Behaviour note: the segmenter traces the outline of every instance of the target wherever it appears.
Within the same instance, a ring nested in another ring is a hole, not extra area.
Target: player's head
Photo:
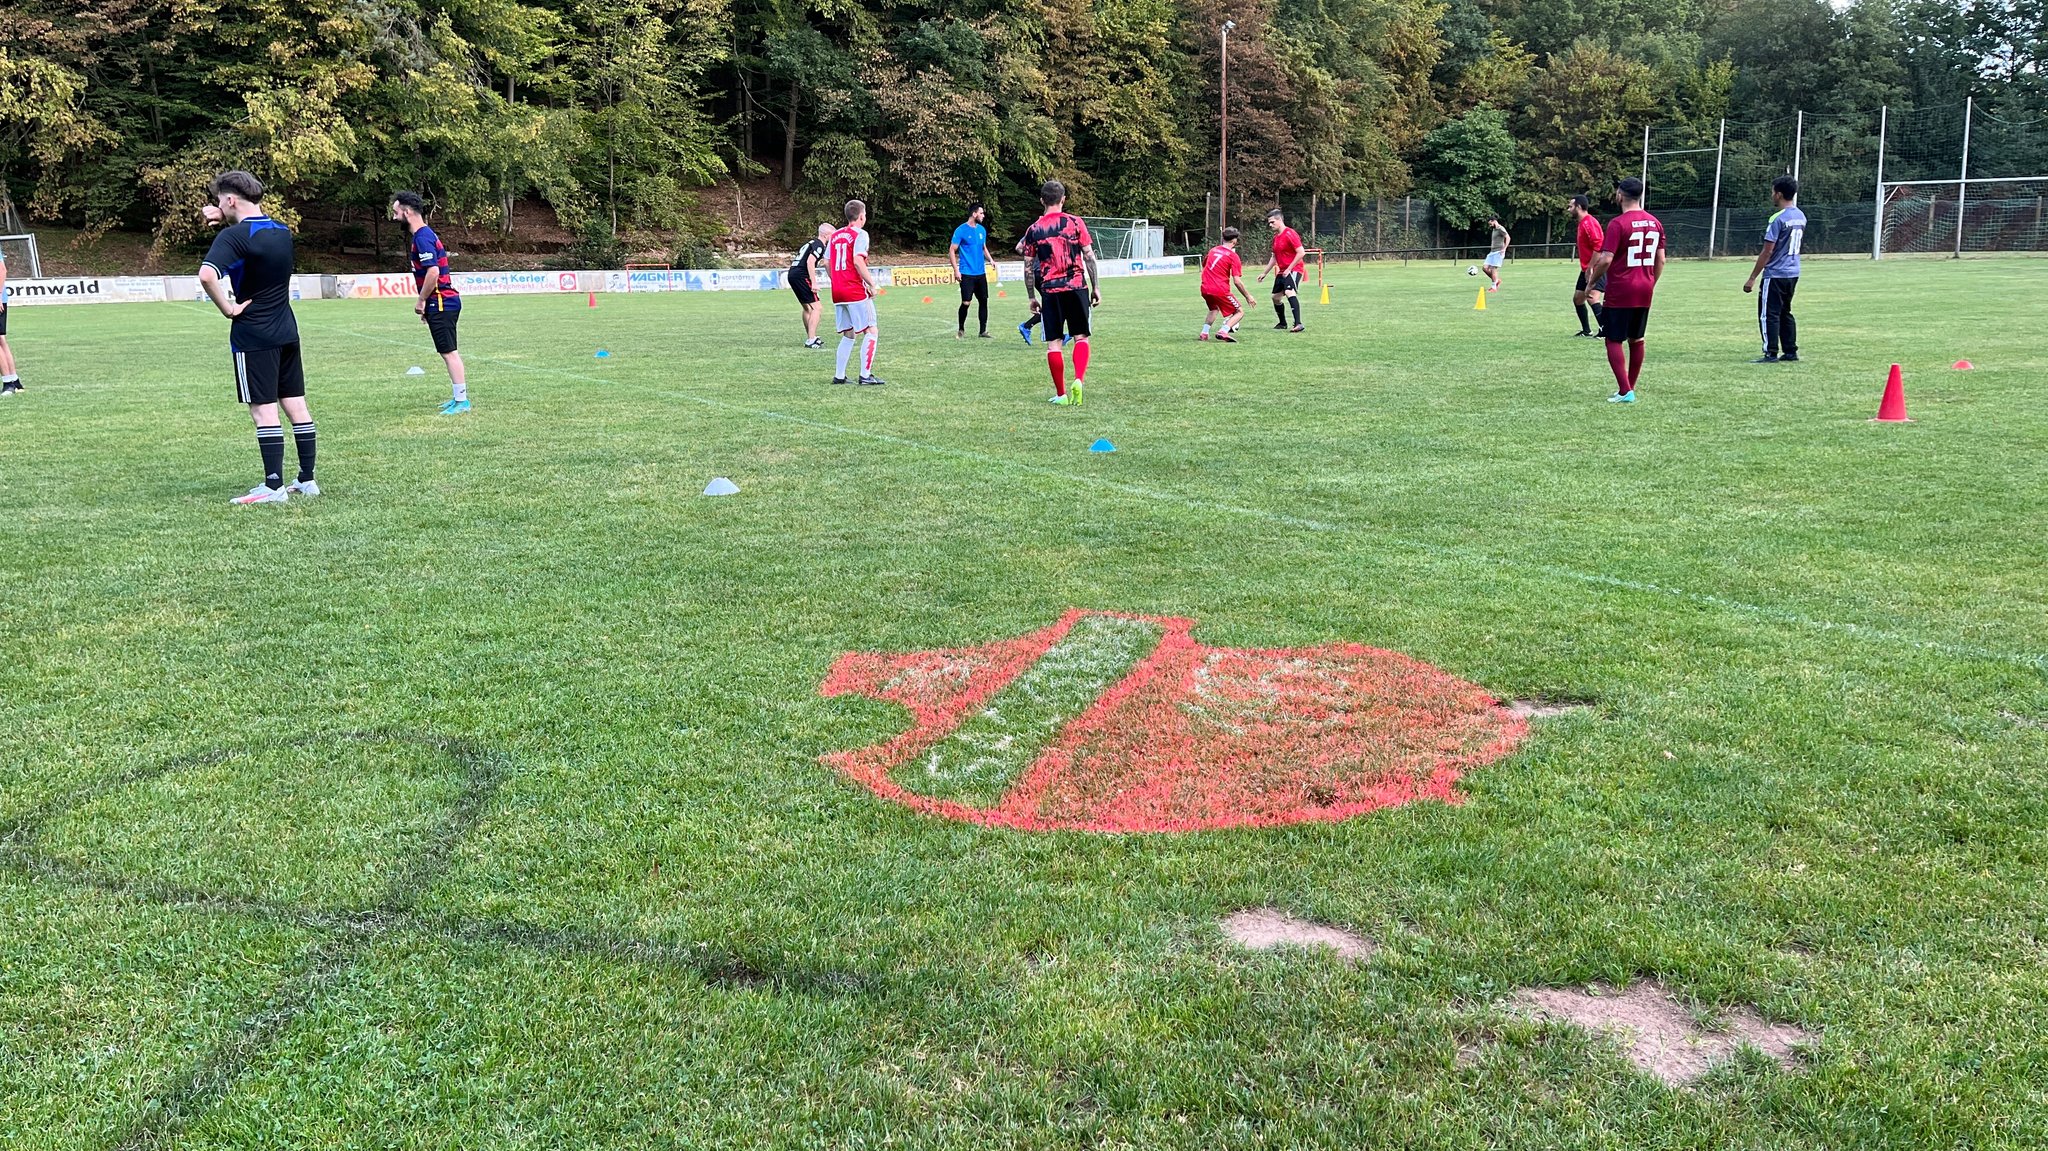
[[[850,199],[844,206],[844,216],[847,226],[859,227],[865,222],[867,215],[867,206],[864,201],[857,199]]]
[[[1487,220],[1489,227],[1497,228],[1500,227],[1498,217],[1490,214]]]
[[[1789,175],[1782,175],[1773,180],[1772,189],[1774,202],[1781,207],[1795,202],[1799,188],[1798,180]]]
[[[1063,207],[1068,194],[1065,186],[1060,180],[1048,180],[1041,185],[1040,196],[1042,205],[1048,209],[1057,209]]]
[[[1221,234],[1222,240],[1224,244],[1234,247],[1240,239],[1241,233],[1236,227],[1225,227]]]
[[[390,219],[415,224],[422,222],[425,214],[425,205],[423,199],[418,193],[406,190],[393,193],[390,203]]]
[[[967,223],[979,225],[986,219],[986,212],[983,205],[976,203],[969,206],[967,217]]]
[[[209,198],[220,208],[222,219],[228,223],[234,223],[246,216],[261,215],[260,201],[264,193],[262,185],[253,174],[242,170],[231,170],[217,175],[209,185]]]
[[[1590,198],[1584,194],[1574,194],[1570,200],[1570,210],[1574,218],[1581,218],[1591,214]]]
[[[821,222],[817,228],[817,236],[820,242],[827,241],[836,229],[830,224],[826,222]]]
[[[1642,200],[1645,188],[1641,179],[1632,176],[1623,178],[1616,184],[1615,197],[1624,207],[1639,206]]]
[[[1276,231],[1286,226],[1284,212],[1277,206],[1268,212],[1266,218],[1268,225]]]

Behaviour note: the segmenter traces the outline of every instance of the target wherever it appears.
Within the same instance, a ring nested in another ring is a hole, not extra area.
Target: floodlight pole
[[[1885,208],[1884,167],[1888,121],[1888,106],[1881,106],[1880,119],[1880,129],[1877,154],[1877,172],[1876,195],[1874,206],[1872,260],[1881,260],[1882,220]]]
[[[1221,229],[1225,224],[1228,202],[1227,190],[1228,176],[1228,36],[1235,27],[1235,20],[1226,20],[1221,27],[1220,102],[1221,128],[1219,154],[1219,187],[1217,221],[1218,225],[1217,240],[1221,241]]]
[[[1954,250],[1954,258],[1960,259],[1962,251],[1967,192],[1969,153],[1974,101],[1974,96],[1966,97],[1966,107],[1958,191],[1958,228]]]

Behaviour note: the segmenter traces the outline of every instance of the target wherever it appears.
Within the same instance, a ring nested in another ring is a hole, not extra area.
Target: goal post
[[[1155,259],[1164,255],[1164,228],[1153,227],[1147,218],[1084,217],[1082,219],[1089,231],[1099,258],[1121,260]]]
[[[1876,208],[1874,255],[1945,254],[2048,251],[2048,175],[2028,177],[1897,181],[1882,183]]]
[[[0,256],[5,258],[10,279],[17,277],[35,279],[41,278],[40,255],[36,237],[32,234],[0,235]]]

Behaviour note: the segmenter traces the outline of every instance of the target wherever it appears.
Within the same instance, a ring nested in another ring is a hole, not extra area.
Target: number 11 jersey
[[[1626,210],[1607,224],[1601,249],[1614,255],[1607,277],[1605,306],[1616,308],[1647,308],[1651,306],[1655,285],[1655,260],[1664,242],[1661,222],[1643,209]]]

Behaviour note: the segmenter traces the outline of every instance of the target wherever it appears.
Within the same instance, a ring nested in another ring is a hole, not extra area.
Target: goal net
[[[1929,253],[1943,254],[2048,251],[2048,176],[2007,179],[1982,179],[1888,183],[1882,189],[1876,235],[1878,255]]]
[[[8,278],[41,278],[39,251],[35,236],[28,234],[15,235],[0,235],[0,256],[5,258]]]
[[[1126,260],[1158,258],[1164,254],[1164,229],[1151,226],[1147,218],[1082,217],[1093,239],[1098,256],[1103,259]]]

